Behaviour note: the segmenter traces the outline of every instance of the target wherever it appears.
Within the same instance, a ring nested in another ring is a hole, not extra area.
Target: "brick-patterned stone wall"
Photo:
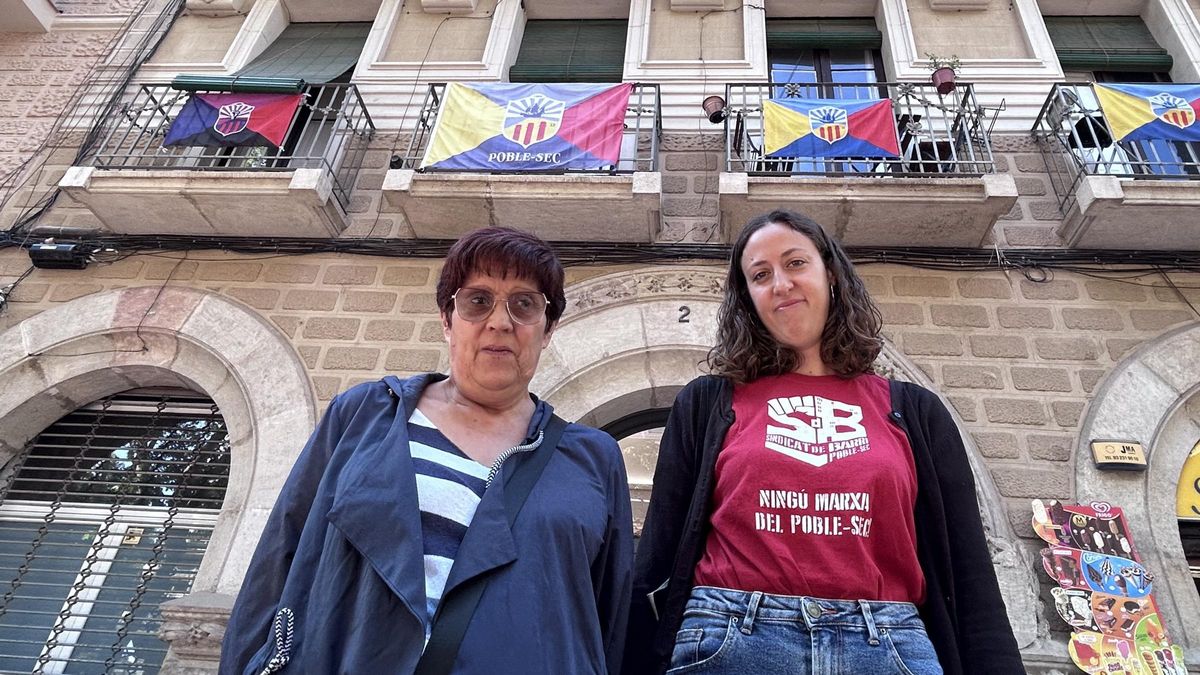
[[[673,133],[664,135],[661,147],[661,166],[663,170],[662,227],[659,242],[711,242],[724,240],[730,233],[720,231],[718,175],[725,170],[723,136],[714,133],[696,134]],[[1001,216],[993,231],[984,243],[989,246],[1052,248],[1064,245],[1057,231],[1062,219],[1045,161],[1037,145],[1029,135],[998,135],[991,138],[997,172],[1012,174],[1018,190],[1018,199],[1008,214]]]
[[[55,121],[63,112],[78,86],[83,83],[92,64],[103,54],[113,34],[106,31],[70,31],[42,33],[0,33],[0,86],[5,94],[0,99],[0,176],[6,176],[34,153],[47,138]]]
[[[424,261],[389,261],[377,258],[344,256],[250,257],[227,256],[210,252],[192,253],[185,260],[180,253],[133,257],[108,265],[94,264],[86,271],[37,270],[18,286],[11,297],[9,310],[0,319],[0,332],[44,308],[102,291],[137,285],[159,286],[164,283],[189,286],[217,292],[253,308],[287,335],[310,372],[315,389],[322,400],[351,385],[389,373],[409,373],[444,368],[444,342],[434,300],[437,264]],[[26,253],[11,249],[0,252],[0,288],[29,268]]]
[[[1063,246],[1057,230],[1062,220],[1058,199],[1054,191],[1045,161],[1036,143],[1027,135],[994,135],[991,140],[998,172],[1012,174],[1018,190],[1018,200],[1009,213],[1001,217],[993,231],[991,242],[1003,247],[1026,247],[1049,248]]]
[[[1117,281],[1059,272],[1048,281],[1034,282],[1016,272],[956,273],[927,271],[895,265],[863,265],[862,273],[885,318],[885,336],[918,366],[951,401],[975,437],[1004,495],[1011,499],[1018,531],[1033,536],[1024,519],[1028,497],[1070,497],[1069,458],[1085,408],[1101,379],[1132,348],[1197,317],[1177,295],[1154,277]],[[446,366],[445,351],[434,295],[439,262],[346,255],[244,256],[205,251],[135,256],[110,264],[94,263],[86,270],[34,270],[15,290],[0,325],[2,331],[43,309],[97,292],[136,285],[183,285],[219,292],[258,311],[287,335],[308,367],[322,399],[356,382],[390,372],[414,372]],[[30,266],[23,250],[0,250],[0,287],[11,282]],[[1178,274],[1172,278],[1193,304],[1200,304],[1200,279]],[[569,270],[569,281],[579,281],[615,269],[584,267]]]
[[[658,240],[664,242],[714,243],[722,241],[725,235],[720,229],[718,181],[720,173],[725,170],[723,138],[720,134],[666,134],[663,138],[660,155],[660,166],[663,170],[661,219],[662,227]]]

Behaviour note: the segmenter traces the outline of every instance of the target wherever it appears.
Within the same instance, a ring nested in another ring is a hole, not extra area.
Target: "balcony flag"
[[[764,150],[768,158],[815,157],[896,157],[900,155],[896,131],[896,124],[891,99],[861,101],[830,99],[777,98],[763,101],[765,142]]]
[[[1159,140],[1180,141],[1200,141],[1200,85],[1190,84],[1095,84],[1095,91],[1115,141]]]
[[[287,132],[298,107],[303,99],[304,94],[231,93],[213,94],[192,94],[171,123],[163,144],[167,146],[195,146],[218,147],[261,146],[281,147],[285,141]]]
[[[617,164],[620,154],[625,115],[632,84],[477,84],[449,83],[447,87],[429,144],[420,168],[491,171],[532,171],[574,169],[602,169]]]

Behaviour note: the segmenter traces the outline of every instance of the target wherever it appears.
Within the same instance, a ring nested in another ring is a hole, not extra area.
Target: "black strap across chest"
[[[484,574],[470,579],[454,589],[442,600],[434,620],[430,638],[413,675],[448,675],[451,671],[469,622],[492,575]],[[555,414],[544,429],[542,442],[533,454],[516,466],[504,486],[504,497],[509,526],[513,526],[530,493],[557,447],[567,423]]]

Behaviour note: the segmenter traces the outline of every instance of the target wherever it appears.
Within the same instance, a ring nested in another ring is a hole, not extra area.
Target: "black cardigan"
[[[907,434],[914,456],[918,489],[914,511],[919,561],[926,580],[926,599],[919,611],[946,675],[1024,673],[1023,667],[992,566],[979,513],[972,472],[955,422],[936,395],[915,384],[891,381],[891,420]],[[731,383],[722,377],[704,376],[688,384],[676,398],[661,443],[649,509],[636,554],[632,605],[623,671],[626,675],[658,675],[666,670],[685,604],[691,592],[694,569],[703,552],[709,527],[715,462],[733,420]]]

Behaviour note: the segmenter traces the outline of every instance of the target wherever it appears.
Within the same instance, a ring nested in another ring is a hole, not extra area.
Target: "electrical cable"
[[[1052,280],[1055,272],[1067,272],[1120,281],[1158,274],[1162,271],[1200,273],[1200,251],[956,248],[918,247],[850,247],[846,249],[855,264],[891,264],[931,270],[971,272],[1013,270],[1035,283]],[[218,251],[256,256],[293,256],[326,253],[341,253],[372,256],[429,259],[443,258],[454,240],[382,238],[336,238],[199,236],[181,235],[105,235],[83,238],[78,242],[97,256],[117,258],[174,251]],[[552,245],[565,265],[602,265],[649,264],[685,261],[727,261],[731,248],[725,244],[552,241]],[[23,246],[25,242],[9,233],[0,232],[0,249]]]
[[[27,269],[12,282],[0,288],[0,317],[4,314],[9,304],[9,298],[19,284],[32,273],[35,268],[32,265]]]

